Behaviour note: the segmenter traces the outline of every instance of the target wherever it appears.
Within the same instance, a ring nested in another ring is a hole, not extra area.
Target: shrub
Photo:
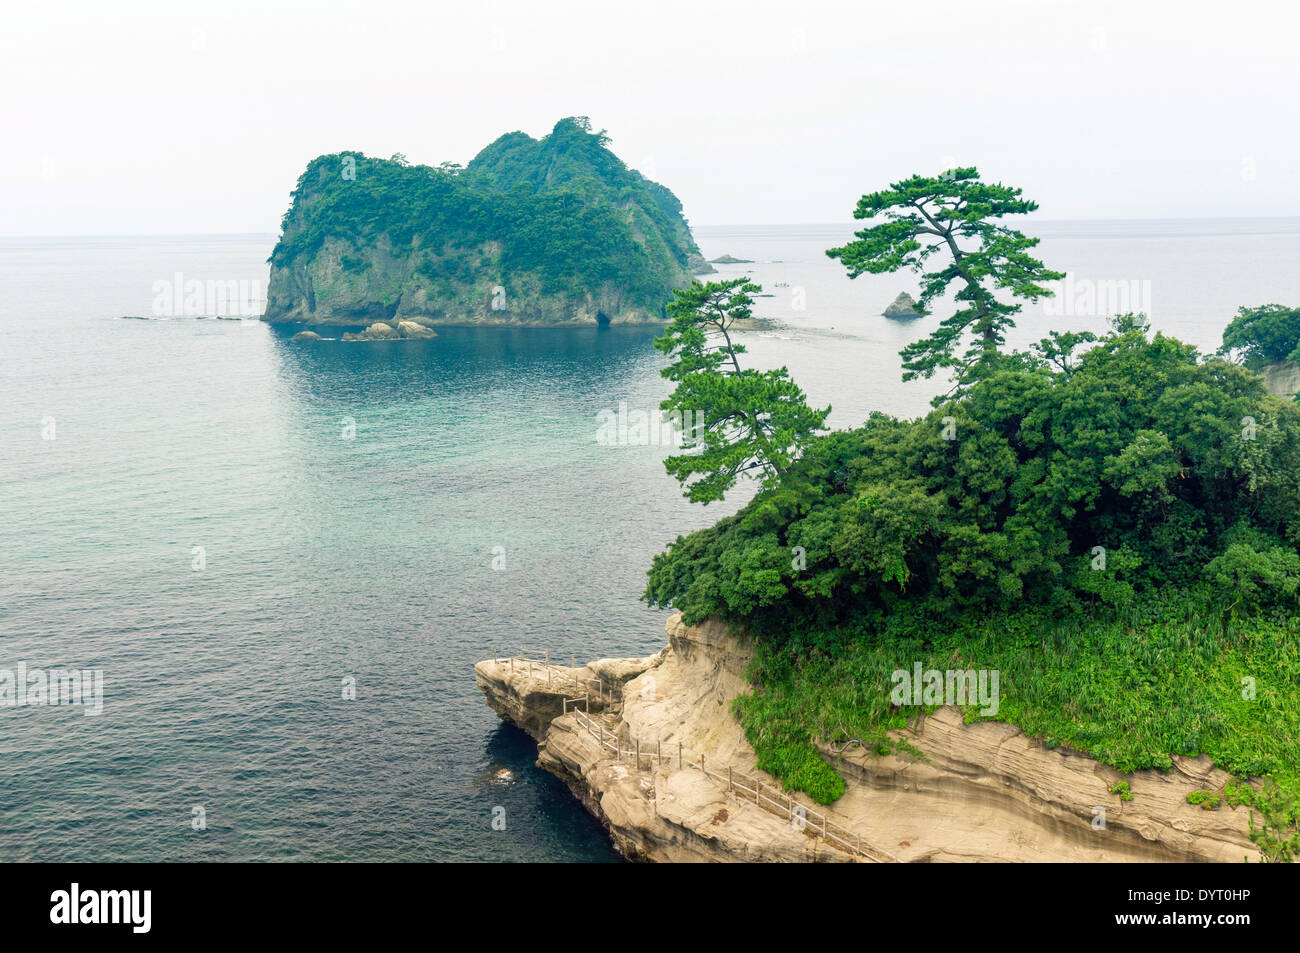
[[[1261,849],[1263,862],[1293,862],[1295,855],[1300,852],[1300,810],[1295,795],[1285,791],[1274,782],[1269,781],[1255,798],[1255,806],[1260,811],[1260,825],[1256,826],[1254,809],[1252,809],[1249,825],[1249,838]]]

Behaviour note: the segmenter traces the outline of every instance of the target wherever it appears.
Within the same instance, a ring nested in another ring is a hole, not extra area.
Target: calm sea
[[[666,392],[650,329],[558,330],[444,329],[436,341],[363,344],[290,342],[291,330],[238,321],[121,319],[151,313],[157,281],[247,281],[264,289],[271,236],[0,239],[0,667],[103,669],[103,714],[87,717],[77,707],[0,707],[0,860],[615,860],[607,839],[557,781],[534,767],[534,744],[491,714],[473,685],[472,664],[495,650],[580,658],[653,653],[662,645],[665,614],[638,603],[650,557],[677,535],[733,511],[745,496],[708,508],[688,506],[661,467],[662,446],[602,446],[596,438],[601,411],[652,411]],[[916,291],[910,276],[847,278],[823,250],[848,238],[852,226],[700,228],[702,250],[755,260],[719,269],[762,282],[758,328],[743,335],[755,366],[786,364],[816,405],[833,404],[832,424],[854,425],[873,408],[904,416],[925,412],[934,384],[899,384],[897,350],[926,326],[878,317],[899,290]],[[1017,343],[1042,337],[1047,327],[1101,327],[1105,320],[1086,292],[1113,302],[1121,284],[1158,327],[1210,350],[1238,305],[1300,301],[1300,220],[1036,223],[1043,258],[1076,281],[1065,314],[1026,313]],[[504,808],[505,831],[492,828],[496,807]]]

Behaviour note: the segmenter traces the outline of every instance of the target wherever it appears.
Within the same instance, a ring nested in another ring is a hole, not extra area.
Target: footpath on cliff
[[[608,831],[617,849],[629,859],[657,862],[708,861],[854,862],[981,861],[1255,861],[1260,854],[1248,837],[1247,811],[1205,811],[1187,802],[1187,794],[1232,780],[1206,758],[1174,758],[1174,770],[1124,774],[1073,751],[1046,748],[1013,726],[995,721],[965,724],[957,707],[942,707],[899,736],[922,754],[879,755],[855,746],[841,752],[819,744],[824,756],[846,779],[846,794],[826,808],[758,770],[756,755],[731,711],[731,699],[752,689],[744,676],[751,654],[746,639],[716,622],[687,627],[676,614],[666,624],[670,644],[653,657],[597,660],[580,667],[551,665],[550,661],[494,658],[475,665],[476,682],[493,711],[538,741],[538,764],[561,779]],[[1110,789],[1121,777],[1129,783],[1132,800],[1120,800]]]

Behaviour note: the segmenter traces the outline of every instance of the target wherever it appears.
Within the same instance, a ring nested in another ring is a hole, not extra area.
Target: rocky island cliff
[[[1286,398],[1295,397],[1300,390],[1300,365],[1290,360],[1285,360],[1265,365],[1260,371],[1265,381],[1265,385],[1269,392],[1275,396]]]
[[[701,257],[674,193],[629,168],[607,148],[608,138],[579,116],[559,121],[550,134],[537,141],[522,132],[507,133],[483,149],[466,167],[409,165],[401,155],[385,160],[348,152],[317,157],[300,177],[272,256],[265,321],[366,327],[374,324],[459,325],[567,326],[659,323],[672,289],[713,270]]]
[[[826,809],[757,769],[756,755],[731,711],[731,699],[751,688],[743,676],[751,656],[747,641],[716,621],[688,627],[677,614],[668,620],[669,645],[657,655],[639,659],[606,659],[575,668],[511,659],[484,660],[475,667],[476,680],[491,709],[538,740],[538,764],[560,778],[609,832],[617,849],[628,859],[658,862],[725,861],[869,862],[966,861],[1255,861],[1260,854],[1248,837],[1248,810],[1204,810],[1187,802],[1187,794],[1231,780],[1207,758],[1175,758],[1172,771],[1146,770],[1123,776],[1132,791],[1128,801],[1110,792],[1121,775],[1104,764],[1062,748],[1048,749],[1011,725],[994,722],[965,724],[957,708],[941,707],[901,734],[919,754],[882,755],[856,748],[840,752],[821,745],[821,755],[846,777],[846,794]]]

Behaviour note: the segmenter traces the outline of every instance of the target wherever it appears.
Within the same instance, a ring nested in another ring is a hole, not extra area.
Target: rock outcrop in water
[[[387,161],[350,152],[315,158],[299,180],[272,257],[266,321],[360,326],[407,321],[448,325],[509,325],[560,326],[662,322],[670,291],[711,270],[696,247],[675,195],[628,167],[606,148],[607,138],[579,118],[560,120],[550,135],[536,141],[520,131],[504,135],[481,151],[468,166],[410,166],[399,155]]]
[[[820,838],[814,824],[797,825],[675,758],[675,744],[704,753],[712,765],[761,777],[777,791],[780,783],[758,771],[754,754],[730,710],[731,699],[750,688],[743,675],[751,657],[747,643],[715,622],[688,628],[676,615],[668,621],[669,647],[649,658],[598,661],[579,669],[529,667],[526,663],[491,660],[476,665],[476,681],[494,711],[539,741],[538,764],[563,779],[578,799],[606,826],[618,850],[630,859],[654,861],[850,861],[864,859]],[[1048,750],[1010,725],[988,721],[965,725],[957,708],[941,708],[902,736],[925,756],[923,760],[904,755],[879,756],[853,748],[840,757],[826,747],[822,755],[846,776],[847,793],[828,810],[794,794],[810,811],[827,810],[833,823],[858,834],[876,858],[906,861],[1240,861],[1260,856],[1247,835],[1247,809],[1205,811],[1185,801],[1193,790],[1220,788],[1231,777],[1204,759],[1175,758],[1172,772],[1140,771],[1126,777],[1133,799],[1125,802],[1109,791],[1120,775],[1106,765],[1062,749]],[[590,680],[590,720],[569,712],[575,686],[563,679]],[[594,722],[604,739],[619,738],[618,755],[590,730]],[[1097,827],[1098,810],[1104,810],[1105,828]],[[630,750],[633,739],[643,744],[636,756]]]
[[[882,312],[885,317],[897,319],[913,318],[919,316],[918,306],[915,300],[908,294],[904,292],[899,294]]]
[[[379,341],[409,339],[430,339],[438,336],[433,329],[413,321],[397,321],[393,323],[377,322],[372,324],[364,330],[356,333],[348,332],[343,334],[342,341]]]

